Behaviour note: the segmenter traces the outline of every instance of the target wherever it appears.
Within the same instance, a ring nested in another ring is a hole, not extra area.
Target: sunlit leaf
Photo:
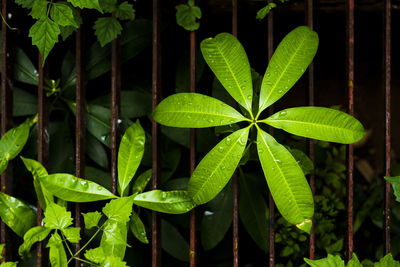
[[[67,227],[69,228],[62,229],[62,232],[68,241],[72,243],[78,243],[81,239],[80,234],[81,228],[79,227]]]
[[[345,264],[339,255],[334,256],[330,254],[329,253],[327,258],[325,258],[317,260],[312,260],[305,258],[304,257],[304,261],[312,267],[328,267],[326,266],[333,267],[345,267]]]
[[[67,258],[64,247],[62,243],[62,239],[59,234],[56,232],[51,235],[51,236],[46,246],[49,250],[49,256],[50,262],[52,267],[63,267],[67,266]]]
[[[124,257],[127,244],[127,224],[111,220],[109,220],[104,224],[106,224],[103,230],[103,234],[101,239],[100,246],[103,250],[105,256],[115,256],[122,259]]]
[[[105,206],[102,210],[105,215],[111,220],[122,223],[127,223],[130,219],[133,203],[133,197],[123,197],[115,199],[114,199],[109,202]]]
[[[152,176],[152,169],[150,169],[144,172],[140,175],[138,177],[135,181],[132,187],[132,194],[142,193],[143,191],[146,187],[149,181],[151,180]]]
[[[58,230],[64,229],[71,225],[73,220],[71,216],[71,212],[68,212],[65,207],[60,206],[54,203],[50,203],[44,213],[45,218],[43,220],[44,226],[51,229],[60,229]]]
[[[398,261],[394,260],[392,255],[390,253],[388,254],[382,258],[381,258],[379,262],[374,263],[374,267],[399,267],[400,265],[400,263]]]
[[[94,227],[97,227],[98,225],[99,220],[101,219],[102,215],[100,212],[96,211],[94,212],[82,213],[83,217],[84,217],[85,229],[90,229]]]
[[[51,229],[41,226],[36,226],[31,228],[26,232],[24,236],[23,235],[24,242],[19,248],[18,252],[22,259],[27,259],[29,256],[29,252],[31,248],[35,243],[43,240],[50,234],[51,230]]]
[[[392,186],[394,191],[394,195],[396,196],[396,201],[399,202],[400,202],[400,176],[390,177],[384,176],[386,177],[384,177],[386,181],[390,182]]]
[[[86,258],[91,261],[95,263],[99,263],[104,262],[105,258],[104,252],[102,248],[100,247],[96,247],[98,248],[90,249],[86,250],[84,254],[85,258]]]

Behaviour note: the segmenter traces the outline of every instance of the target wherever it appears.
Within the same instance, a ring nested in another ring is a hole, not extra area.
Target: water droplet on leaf
[[[279,114],[280,117],[286,116],[287,114],[287,112],[285,111],[281,111]]]

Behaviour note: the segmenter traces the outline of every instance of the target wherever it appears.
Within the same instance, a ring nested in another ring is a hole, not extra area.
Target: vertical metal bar
[[[385,98],[385,158],[386,162],[385,167],[385,175],[390,177],[391,165],[391,160],[390,156],[391,152],[391,0],[385,0],[384,17],[384,29],[385,27],[384,35],[384,55],[385,59],[384,70]],[[385,229],[384,238],[385,245],[384,246],[385,250],[385,254],[389,254],[391,249],[390,226],[390,204],[391,200],[390,195],[391,187],[389,182],[385,182],[385,199],[384,222]]]
[[[346,5],[346,11],[347,27],[346,34],[347,38],[346,61],[347,75],[348,97],[348,107],[350,115],[354,115],[354,0],[347,0]],[[353,145],[349,144],[348,147],[348,162],[347,185],[347,252],[347,260],[351,259],[354,248],[353,239],[353,218],[354,214],[353,209],[353,203],[354,187],[353,183],[354,167],[354,150]]]
[[[308,69],[308,106],[315,106],[314,97],[314,64],[312,61]],[[309,255],[310,259],[314,259],[315,249],[315,219],[313,215],[309,243]],[[312,30],[314,25],[313,16],[313,0],[306,0],[306,23]],[[309,157],[313,163],[315,159],[314,152],[314,140],[308,138],[308,151]],[[314,197],[315,191],[315,178],[314,174],[309,174],[309,181],[310,187]]]
[[[239,210],[238,200],[239,196],[238,191],[238,173],[236,169],[232,179],[233,202],[233,267],[239,267],[239,223],[238,208]],[[238,37],[238,0],[232,0],[232,34],[236,37]],[[237,103],[235,103],[236,107],[237,109]]]
[[[161,97],[161,35],[160,0],[153,0],[153,24],[152,65],[152,110],[154,111]],[[153,117],[152,122],[152,167],[153,171],[152,184],[152,189],[160,189],[161,172],[160,141],[160,129]],[[152,266],[154,267],[161,266],[161,218],[159,213],[152,211]]]
[[[196,90],[196,32],[193,30],[190,34],[190,92],[194,93]],[[196,210],[195,208],[190,211],[190,266],[195,267],[197,257],[196,252]],[[190,177],[193,173],[195,168],[196,162],[196,130],[191,128],[190,135]]]
[[[76,32],[76,99],[76,138],[75,161],[75,172],[76,176],[81,178],[85,177],[85,139],[86,135],[85,118],[85,109],[86,105],[85,96],[84,71],[83,62],[83,32],[82,26]],[[81,207],[79,203],[75,203],[75,227],[81,227]],[[77,242],[75,248],[76,251],[79,251],[81,247],[81,242]],[[75,260],[75,266],[77,267],[81,264],[79,260]],[[81,255],[76,255],[79,257]]]
[[[2,53],[1,58],[2,62],[1,67],[1,129],[1,135],[4,135],[12,126],[13,92],[12,69],[12,64],[10,58],[10,52],[8,48],[7,33],[8,29],[3,19],[2,21],[2,38],[1,49]],[[0,243],[7,244],[4,256],[3,261],[10,258],[11,253],[11,244],[8,239],[8,235],[6,229],[6,225],[1,220],[0,229]],[[10,192],[11,188],[10,187],[12,183],[12,169],[10,165],[5,172],[1,176],[1,192]],[[7,18],[7,0],[2,0],[2,14],[3,18]]]
[[[269,201],[269,265],[270,267],[274,267],[275,265],[275,233],[274,226],[275,206],[274,201],[270,192],[268,197]],[[273,21],[274,23],[273,14],[274,14],[273,10],[268,14],[267,21],[267,31],[268,37],[267,44],[268,56],[267,54],[268,59],[268,63],[269,62],[273,54],[274,41],[273,38],[274,34],[273,30],[274,26]],[[273,114],[273,107],[269,107],[269,114]],[[273,130],[271,126],[270,128],[270,132],[272,135],[273,131]]]

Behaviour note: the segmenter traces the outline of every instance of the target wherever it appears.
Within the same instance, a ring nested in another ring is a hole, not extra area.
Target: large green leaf
[[[260,160],[268,185],[277,207],[281,214],[289,223],[296,224],[297,227],[309,233],[312,224],[311,220],[314,210],[313,199],[311,190],[301,168],[291,154],[271,136],[258,127],[257,145],[258,153]]]
[[[343,261],[339,255],[334,256],[330,254],[329,253],[327,258],[325,258],[317,260],[312,260],[305,258],[304,257],[304,261],[308,264],[313,267],[344,267],[345,265],[344,261]]]
[[[301,136],[325,141],[349,144],[360,140],[365,135],[365,131],[361,123],[353,117],[343,112],[329,108],[319,107],[298,107],[283,110],[274,114],[268,118],[262,121],[274,127],[282,129],[290,133]]]
[[[71,225],[73,220],[71,216],[71,212],[67,212],[66,208],[54,203],[50,203],[44,213],[45,218],[43,220],[44,226],[47,228],[52,229],[56,229],[61,230],[66,228]]]
[[[101,239],[100,246],[103,250],[105,256],[115,256],[121,259],[124,257],[127,244],[127,224],[112,220],[106,220],[105,226],[103,230],[103,234]]]
[[[178,93],[170,96],[163,100],[157,107],[154,113],[154,119],[159,123],[167,126],[189,128],[199,128],[226,125],[232,124],[244,120],[248,120],[232,107],[214,98],[205,95],[194,93]]]
[[[36,224],[36,214],[34,210],[19,199],[15,198],[4,193],[0,191],[0,217],[4,223],[10,227],[15,233],[21,237],[23,237],[26,232]]]
[[[143,157],[145,142],[145,133],[140,123],[137,119],[136,123],[132,124],[125,132],[120,143],[118,154],[118,183],[120,188],[121,196],[123,196],[123,192],[129,184],[136,172]]]
[[[148,192],[142,193],[135,196],[133,202],[137,205],[149,209],[161,212],[173,214],[179,214],[184,213],[192,209],[195,205],[192,200],[188,195],[187,191],[171,191],[167,192],[159,190],[153,190]]]
[[[32,63],[29,58],[21,48],[17,47],[15,49],[14,78],[14,79],[21,82],[26,83],[37,86],[38,82],[38,72],[35,67]]]
[[[207,63],[218,79],[231,96],[251,114],[252,114],[252,103],[253,93],[251,73],[250,67],[247,56],[242,46],[234,36],[228,33],[222,33],[213,38],[209,38],[202,41],[200,47],[204,58]]]
[[[36,96],[21,89],[17,88],[14,87],[13,96],[13,116],[24,116],[36,114],[38,111],[38,107],[37,102],[38,104],[37,96]]]
[[[318,35],[306,26],[300,26],[292,31],[280,42],[270,61],[263,79],[260,94],[259,108],[258,115],[266,108],[271,105],[283,96],[297,81],[303,74],[315,55],[318,47]]]
[[[214,198],[224,187],[228,182],[240,161],[248,139],[249,127],[242,129],[235,132],[226,137],[220,142],[203,158],[194,171],[188,185],[188,190],[189,194],[193,199],[196,204],[202,204],[207,202]]]
[[[127,223],[130,219],[130,218],[132,211],[133,202],[133,198],[132,196],[130,197],[122,197],[115,199],[112,200],[108,203],[105,206],[102,210],[105,215],[111,220],[122,223]]]
[[[28,230],[23,237],[24,241],[24,243],[19,247],[18,252],[20,256],[24,259],[25,259],[29,256],[29,252],[34,243],[44,240],[50,233],[51,229],[41,226],[37,226]]]
[[[52,267],[63,267],[68,266],[66,253],[63,245],[61,236],[56,232],[51,235],[51,236],[46,246],[49,250],[49,256],[50,262]]]
[[[106,189],[98,184],[87,180],[81,179],[69,174],[59,173],[61,174],[54,174],[46,176],[40,177],[39,180],[45,188],[57,197],[67,201],[76,202],[86,202],[104,200],[114,198],[116,198],[116,196]]]

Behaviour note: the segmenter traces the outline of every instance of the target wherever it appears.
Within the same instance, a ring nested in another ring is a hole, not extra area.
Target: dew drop
[[[250,96],[249,94],[247,97],[248,100],[251,100],[252,98],[251,94]]]
[[[189,105],[191,105],[194,104],[190,101],[186,103]]]
[[[211,63],[214,63],[215,61],[216,60],[211,60]]]
[[[97,186],[97,190],[100,191],[102,190],[102,187],[101,186]]]
[[[262,149],[258,149],[258,153],[262,153],[264,151]]]
[[[119,119],[117,120],[118,124],[121,124],[123,122],[121,121],[123,120]]]
[[[229,144],[231,142],[231,138],[229,137],[226,138],[226,143]]]
[[[280,94],[284,93],[283,92],[283,90],[279,89],[278,92]]]
[[[287,86],[285,86],[285,90],[288,90],[290,88]]]
[[[287,114],[287,112],[285,111],[281,111],[279,114],[280,117],[286,116]]]
[[[187,119],[191,120],[190,119],[192,118],[191,115],[187,115]]]
[[[219,152],[223,152],[224,148],[223,146],[219,146],[218,149]]]
[[[138,139],[137,137],[136,143],[139,145],[144,145],[145,141],[144,138],[140,137]]]
[[[241,89],[244,90],[247,88],[245,86],[241,86]]]
[[[82,184],[83,189],[87,189],[88,187],[88,183],[85,181],[81,181],[81,186]]]
[[[223,164],[220,168],[221,170],[225,170],[226,168]]]
[[[106,139],[106,136],[104,135],[99,138],[103,141],[107,140]]]
[[[213,119],[209,119],[210,124],[211,123],[214,123],[214,120]]]
[[[146,199],[146,195],[142,195],[142,199]]]
[[[165,200],[167,197],[167,196],[166,192],[162,192],[161,196],[161,200]]]
[[[268,71],[266,74],[266,77],[270,77],[270,73]]]

